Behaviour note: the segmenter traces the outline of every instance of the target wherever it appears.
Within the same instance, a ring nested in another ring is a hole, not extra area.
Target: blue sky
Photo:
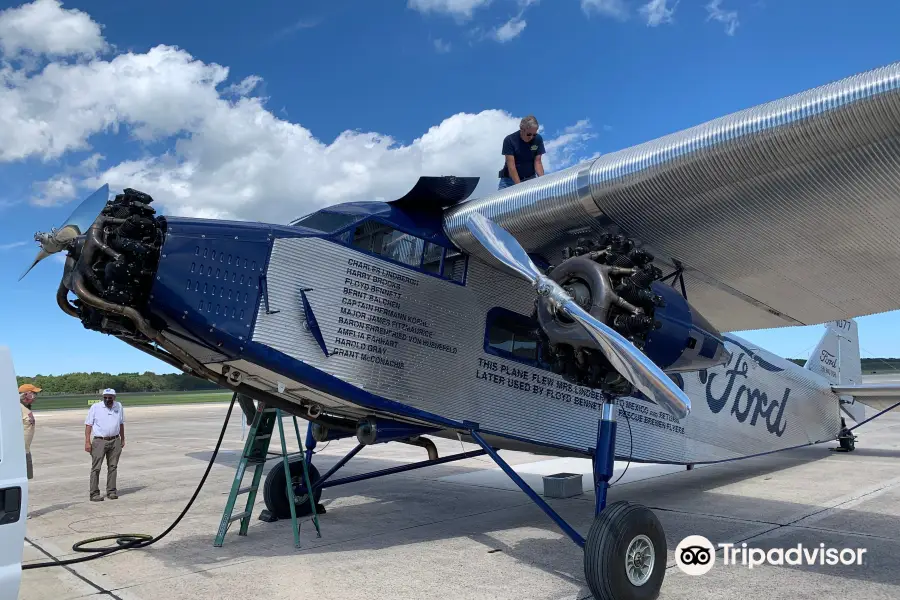
[[[726,114],[889,63],[900,57],[896,28],[900,5],[889,1],[864,6],[822,1],[706,0],[446,0],[258,2],[211,1],[126,3],[39,0],[34,4],[0,3],[0,34],[0,104],[17,108],[0,112],[0,279],[3,283],[1,344],[10,346],[19,374],[172,369],[104,336],[86,331],[54,305],[62,265],[47,259],[22,282],[15,281],[36,251],[32,233],[60,224],[76,204],[104,181],[152,193],[163,213],[286,221],[332,202],[402,195],[420,173],[482,174],[493,187],[502,139],[526,113],[538,116],[550,148],[550,169],[635,144]],[[900,313],[860,318],[863,356],[900,356],[896,332]],[[806,356],[822,332],[818,326],[743,334],[752,341],[786,356]]]

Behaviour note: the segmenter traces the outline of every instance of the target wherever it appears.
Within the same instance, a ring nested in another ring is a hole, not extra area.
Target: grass
[[[169,392],[120,394],[117,398],[126,409],[132,406],[144,406],[161,405],[229,402],[233,393],[229,391],[203,391],[201,392]],[[99,395],[77,395],[42,397],[39,393],[32,407],[36,411],[65,409],[82,408],[86,410],[90,404],[100,400]]]

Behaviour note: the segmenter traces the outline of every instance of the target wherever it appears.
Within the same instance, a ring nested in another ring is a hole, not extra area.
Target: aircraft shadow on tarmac
[[[211,560],[296,556],[297,561],[311,554],[372,550],[465,537],[484,545],[484,562],[501,553],[582,588],[578,598],[589,594],[583,580],[582,553],[519,489],[512,491],[438,480],[449,476],[479,471],[456,465],[440,465],[419,471],[359,482],[324,490],[321,500],[328,514],[318,516],[323,538],[317,538],[310,518],[301,520],[301,549],[294,549],[289,519],[267,524],[256,519],[264,507],[261,492],[257,499],[248,537],[238,537],[236,523],[228,532],[224,548],[211,550],[213,533],[189,536],[149,551],[164,563],[201,565]],[[831,457],[850,462],[863,457],[896,457],[900,451],[858,448],[851,454],[834,455],[832,443],[616,485],[609,491],[609,503],[624,499],[642,503],[655,510],[667,535],[670,575],[674,572],[674,549],[686,535],[703,535],[714,543],[729,542],[763,548],[817,547],[867,548],[864,565],[785,565],[776,568],[796,569],[875,583],[900,585],[900,520],[895,514],[857,510],[853,505],[828,512],[829,501],[857,494],[853,488],[833,493],[835,468],[822,460]],[[574,498],[550,501],[551,505],[584,536],[592,522],[593,494],[587,493]],[[790,471],[803,468],[805,480],[822,473],[811,485],[823,490],[823,506],[779,500],[775,496],[810,495]],[[398,462],[363,457],[364,451],[336,474],[335,478],[396,466]],[[315,462],[322,473],[340,458],[332,455],[317,455]],[[216,463],[237,466],[239,453],[219,454]],[[873,490],[876,475],[867,473],[862,492]],[[888,508],[900,494],[888,488]],[[209,451],[188,455],[208,462]],[[265,470],[281,466],[277,460],[270,460]]]

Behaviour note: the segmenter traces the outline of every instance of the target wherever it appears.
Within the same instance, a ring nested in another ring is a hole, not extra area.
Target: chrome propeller
[[[547,297],[554,307],[582,325],[597,343],[604,355],[618,372],[637,389],[664,409],[677,419],[682,419],[690,413],[691,403],[689,398],[661,369],[624,337],[586,312],[553,280],[541,273],[515,238],[504,229],[489,219],[474,212],[466,221],[467,228],[483,247],[496,259],[525,280],[531,282],[539,295]]]
[[[59,228],[55,228],[48,232],[35,233],[34,240],[40,243],[40,249],[33,261],[19,278],[19,282],[41,261],[51,255],[59,252],[66,248],[72,240],[85,233],[100,214],[109,199],[109,185],[105,184],[82,202],[76,208]]]

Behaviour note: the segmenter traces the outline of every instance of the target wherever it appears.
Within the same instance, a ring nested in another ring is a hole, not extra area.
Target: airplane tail
[[[854,319],[834,321],[827,323],[825,332],[806,362],[805,368],[821,375],[834,385],[862,385],[862,373],[857,324]]]
[[[805,368],[826,378],[831,384],[832,390],[839,395],[840,408],[845,414],[858,423],[866,419],[867,413],[873,410],[882,410],[900,401],[900,385],[895,383],[875,384],[864,384],[862,380],[861,360],[857,324],[854,319],[834,321],[827,323],[825,332],[805,364]]]
[[[853,319],[827,322],[825,332],[819,342],[806,361],[805,368],[822,376],[834,386],[858,386],[862,384],[862,375],[857,323]],[[842,395],[838,399],[841,410],[854,421],[859,422],[865,418],[866,407],[855,402],[855,398],[852,394]]]

